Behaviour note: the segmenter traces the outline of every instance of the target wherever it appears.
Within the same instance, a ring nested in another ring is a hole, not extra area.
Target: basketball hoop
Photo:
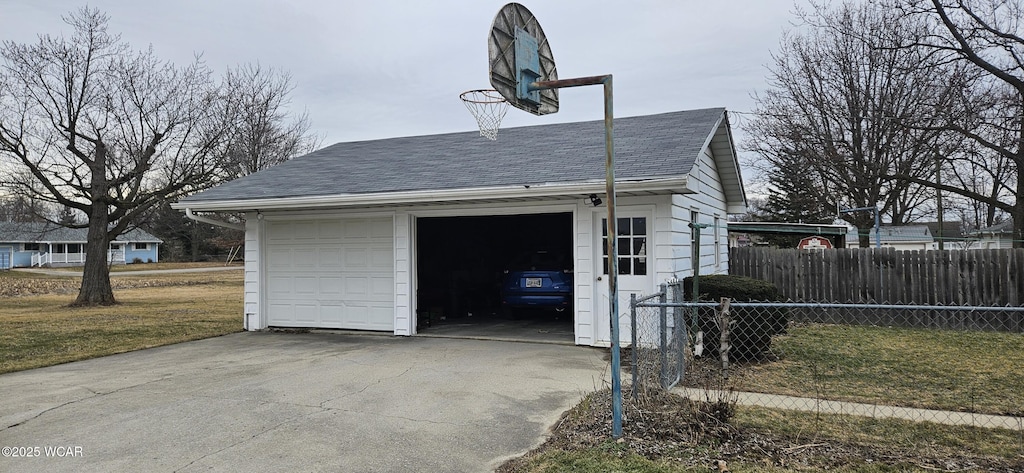
[[[497,132],[501,121],[508,110],[510,104],[498,91],[491,89],[484,90],[470,90],[459,95],[461,99],[467,108],[477,121],[480,131],[480,135],[492,140],[497,140]]]

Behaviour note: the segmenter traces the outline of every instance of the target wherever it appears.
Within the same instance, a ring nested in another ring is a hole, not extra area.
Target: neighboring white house
[[[1013,219],[1007,219],[1001,223],[972,232],[971,236],[977,239],[977,244],[974,248],[983,249],[1004,249],[1013,247]]]
[[[576,304],[571,312],[576,344],[602,346],[610,344],[603,232],[608,199],[605,193],[605,138],[603,121],[502,129],[497,141],[484,140],[475,132],[397,138],[336,144],[174,203],[172,207],[193,212],[233,211],[245,214],[245,325],[249,330],[277,327],[314,327],[386,331],[399,335],[414,335],[431,292],[462,294],[464,307],[485,306],[490,275],[499,269],[511,252],[541,247],[562,248],[572,263]],[[690,222],[704,224],[698,259],[702,274],[728,272],[727,214],[746,212],[746,200],[726,110],[718,108],[615,119],[614,128],[620,252],[620,309],[627,315],[629,293],[652,293],[660,283],[692,274],[694,258]]]
[[[945,221],[941,223],[931,222],[911,223],[903,225],[883,225],[879,228],[882,238],[882,248],[891,248],[902,251],[911,250],[938,250],[940,238],[943,250],[972,250],[985,247],[979,247],[977,241],[977,234],[965,236],[963,232],[961,222],[955,221]],[[847,248],[859,248],[856,228],[851,228],[846,237]],[[877,240],[872,227],[868,229],[869,248],[876,248]]]
[[[882,248],[893,248],[897,250],[926,250],[935,248],[935,240],[928,226],[923,224],[911,224],[907,225],[883,225],[879,227],[879,234]],[[852,227],[847,234],[846,239],[848,248],[859,248],[858,230]],[[869,232],[869,248],[875,248],[878,240],[873,227]]]

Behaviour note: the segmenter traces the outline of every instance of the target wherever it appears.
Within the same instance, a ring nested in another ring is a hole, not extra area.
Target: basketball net
[[[492,140],[497,140],[497,132],[501,121],[507,112],[510,104],[495,90],[470,90],[459,95],[467,108],[477,121],[480,131],[480,135]]]

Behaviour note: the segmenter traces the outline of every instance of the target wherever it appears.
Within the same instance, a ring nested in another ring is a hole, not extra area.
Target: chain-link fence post
[[[630,294],[631,334],[631,344],[630,348],[631,356],[631,385],[632,396],[635,402],[638,396],[638,370],[639,372],[638,358],[639,354],[637,314],[637,300],[635,292]]]
[[[669,385],[669,367],[668,356],[670,348],[668,344],[667,304],[667,288],[666,284],[660,284],[660,294],[658,300],[660,304],[659,311],[659,339],[658,344],[661,360],[660,375],[660,382],[662,387],[667,389]]]
[[[671,300],[674,304],[673,309],[673,319],[674,325],[678,328],[676,335],[677,341],[676,345],[678,352],[677,366],[681,382],[685,381],[685,366],[689,337],[687,326],[685,322],[685,315],[683,307],[679,303],[683,302],[683,292],[682,281],[679,280],[668,286],[671,288]],[[663,292],[667,292],[667,287]]]

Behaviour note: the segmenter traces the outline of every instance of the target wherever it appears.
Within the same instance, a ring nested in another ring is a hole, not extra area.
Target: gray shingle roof
[[[484,139],[476,132],[469,132],[338,143],[263,171],[235,180],[182,200],[183,202],[221,201],[348,194],[363,194],[590,181],[604,179],[605,148],[603,120],[502,129],[496,142]],[[682,176],[687,174],[723,119],[725,109],[715,108],[614,119],[616,179],[639,179]]]
[[[62,242],[67,243],[86,243],[88,230],[84,228],[79,229],[63,227],[46,223],[24,222],[0,222],[0,243]],[[132,229],[119,236],[115,241],[122,242],[151,242],[162,243],[160,239],[140,229]]]
[[[939,222],[922,222],[922,224],[927,226],[931,234],[937,237],[940,235],[945,239],[962,238],[963,236],[961,226],[961,222],[957,221],[943,221],[940,228]]]
[[[973,233],[977,234],[984,234],[1013,233],[1013,219],[1009,218],[1000,223],[997,224],[990,227],[983,228]]]

